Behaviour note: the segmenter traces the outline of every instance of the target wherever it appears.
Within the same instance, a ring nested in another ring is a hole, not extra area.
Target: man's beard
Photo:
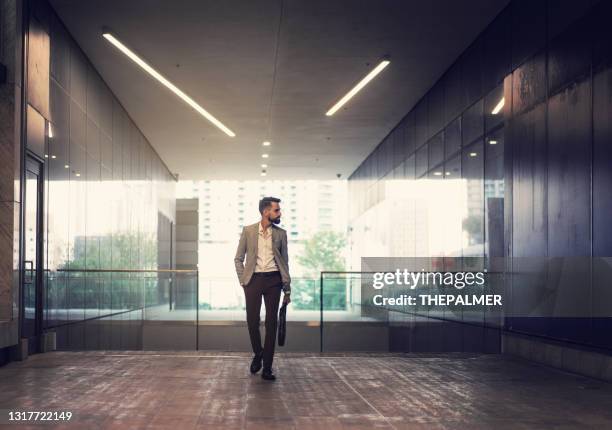
[[[269,219],[271,223],[275,224],[279,224],[280,222],[280,217],[276,218],[273,218],[275,219],[269,218]]]

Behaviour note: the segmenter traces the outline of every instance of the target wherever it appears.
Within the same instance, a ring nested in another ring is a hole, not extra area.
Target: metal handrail
[[[47,269],[47,271],[64,272],[80,272],[103,273],[111,272],[132,273],[196,273],[199,271],[196,269]]]

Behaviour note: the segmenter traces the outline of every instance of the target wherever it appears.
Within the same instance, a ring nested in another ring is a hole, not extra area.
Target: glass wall
[[[349,177],[349,220],[350,270],[360,270],[361,257],[477,257],[489,270],[506,271],[505,305],[506,329],[612,350],[612,294],[610,289],[612,241],[608,219],[612,206],[612,160],[610,119],[612,115],[612,31],[607,21],[612,15],[611,2],[594,2],[592,7],[577,8],[575,3],[512,1]],[[505,257],[501,264],[495,265],[495,257]],[[535,276],[520,276],[526,271]]]
[[[134,283],[129,276],[106,272],[89,274],[91,270],[168,268],[171,246],[168,236],[175,217],[174,178],[151,146],[51,9],[40,8],[33,11],[35,16],[50,33],[50,115],[47,126],[47,139],[45,151],[46,243],[45,327],[56,327],[59,347],[86,348],[85,324],[72,324],[103,314],[107,309],[99,308],[112,291],[124,291],[119,295],[113,295],[132,306]]]

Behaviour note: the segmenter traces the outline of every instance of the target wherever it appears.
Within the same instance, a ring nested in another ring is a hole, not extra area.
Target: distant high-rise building
[[[299,274],[301,271],[297,260],[291,257],[300,253],[303,248],[303,243],[318,231],[327,231],[346,232],[347,208],[347,182],[338,180],[324,181],[313,180],[257,181],[214,180],[216,181],[180,181],[177,190],[178,196],[184,198],[198,197],[200,202],[199,213],[200,269],[205,275],[224,276],[231,276],[233,253],[243,227],[259,221],[258,201],[264,196],[280,197],[282,214],[280,226],[287,231],[292,272]],[[210,264],[212,257],[219,259],[219,264]]]

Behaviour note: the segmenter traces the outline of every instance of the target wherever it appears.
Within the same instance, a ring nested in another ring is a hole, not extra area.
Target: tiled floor
[[[422,429],[449,428],[455,429],[556,428],[612,428],[612,385],[560,372],[523,361],[497,355],[436,354],[423,355],[377,354],[328,355],[279,353],[275,359],[276,382],[268,382],[247,372],[251,357],[243,354],[164,352],[54,352],[32,356],[26,362],[14,362],[0,368],[0,410],[5,421],[9,410],[65,410],[74,413],[71,422],[55,425],[3,424],[0,428],[140,429],[149,428],[180,430],[195,428],[220,429],[291,428],[325,430],[338,428],[385,429]]]

